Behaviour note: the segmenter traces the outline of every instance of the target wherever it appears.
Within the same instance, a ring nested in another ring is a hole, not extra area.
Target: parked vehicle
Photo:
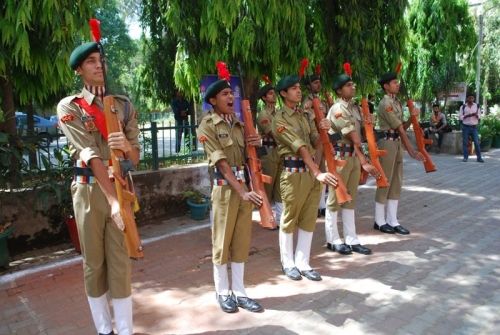
[[[37,115],[33,115],[34,121],[34,130],[36,134],[43,136],[52,137],[57,135],[57,115],[55,121],[47,119]],[[27,134],[27,114],[20,112],[15,112],[16,123],[16,127],[18,131],[19,135],[23,136]]]

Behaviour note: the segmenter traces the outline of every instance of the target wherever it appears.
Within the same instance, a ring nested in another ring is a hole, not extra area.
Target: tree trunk
[[[0,89],[2,93],[2,105],[1,105],[4,115],[4,122],[0,123],[0,131],[1,131],[13,136],[17,135],[16,130],[15,109],[14,98],[14,94],[12,84],[7,78],[0,76]]]
[[[12,84],[8,79],[9,78],[0,76],[0,88],[2,96],[2,105],[1,105],[4,115],[4,122],[0,123],[0,131],[5,132],[9,138],[9,144],[7,149],[13,151],[17,150],[22,153],[16,129],[15,107],[14,98],[14,92]],[[17,187],[21,185],[20,162],[12,153],[10,161],[10,166],[9,170],[6,174],[7,181],[10,187]]]
[[[33,105],[34,104],[30,103],[24,108],[26,108],[27,120],[27,136],[30,140],[31,139],[35,137],[34,124],[34,110]],[[36,151],[34,150],[29,150],[29,165],[30,169],[33,169],[37,167],[37,160]]]

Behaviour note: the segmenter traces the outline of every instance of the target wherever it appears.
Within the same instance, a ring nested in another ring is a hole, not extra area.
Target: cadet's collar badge
[[[281,126],[277,128],[277,132],[279,133],[283,133],[286,129],[286,128],[285,126]]]

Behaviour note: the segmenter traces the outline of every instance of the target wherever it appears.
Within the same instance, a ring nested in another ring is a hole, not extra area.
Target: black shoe
[[[322,209],[318,209],[318,217],[324,217],[326,213],[326,209],[324,208]]]
[[[461,161],[466,162],[469,160],[467,158],[462,158],[464,159]]]
[[[379,226],[375,221],[374,225],[374,229],[377,230],[379,230],[384,233],[393,234],[395,233],[394,229],[390,225],[386,224]]]
[[[291,267],[293,268],[283,268],[283,271],[286,276],[293,280],[301,280],[302,278],[302,277],[299,270],[295,267]]]
[[[105,334],[99,333],[99,335],[115,335],[113,331],[109,332],[111,333]]]
[[[327,248],[331,250],[332,251],[338,252],[340,254],[344,255],[348,255],[352,253],[350,248],[345,244],[333,244],[327,243]]]
[[[395,232],[402,235],[406,235],[410,234],[410,231],[402,226],[401,225],[397,225],[399,226],[392,227]]]
[[[310,280],[315,281],[321,281],[322,279],[320,274],[316,271],[311,269],[312,270],[301,271],[300,274]]]
[[[367,248],[360,244],[355,244],[357,245],[351,245],[349,246],[352,251],[355,252],[366,255],[368,255],[372,253],[371,249]]]
[[[476,162],[483,163],[484,163],[484,160],[481,158],[476,160],[478,161]]]
[[[233,295],[233,299],[238,307],[245,309],[251,312],[259,312],[263,311],[263,307],[256,301],[250,298],[246,297],[237,297]]]
[[[222,310],[227,313],[233,313],[238,311],[237,304],[231,297],[230,295],[220,295],[216,294],[217,300]]]

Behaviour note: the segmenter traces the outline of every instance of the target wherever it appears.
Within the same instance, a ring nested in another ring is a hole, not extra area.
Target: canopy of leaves
[[[454,82],[466,80],[467,71],[470,73],[474,65],[473,52],[477,39],[474,29],[474,21],[469,13],[467,0],[414,0],[406,18],[409,30],[408,51],[406,71],[403,69],[409,90],[414,98],[429,101],[441,92],[447,92],[452,87]]]
[[[4,0],[0,6],[0,76],[12,84],[17,101],[22,105],[32,101],[43,102],[50,94],[58,91],[61,86],[69,82],[72,77],[72,72],[68,65],[68,59],[77,39],[84,33],[88,31],[87,20],[92,14],[92,3],[87,1],[41,0],[37,1],[29,0]]]
[[[367,87],[373,87],[376,79],[381,72],[385,72],[402,52],[406,28],[403,14],[407,4],[407,0],[387,1],[380,0],[370,1],[355,0],[347,2],[336,0],[281,1],[276,0],[260,1],[241,0],[227,1],[223,0],[199,1],[166,0],[154,1],[144,0],[142,22],[150,30],[151,38],[149,45],[152,52],[148,62],[149,71],[163,73],[167,78],[172,67],[165,57],[176,48],[173,72],[176,86],[198,98],[198,84],[203,74],[214,73],[216,60],[223,60],[227,62],[231,71],[237,74],[239,63],[244,76],[248,96],[257,87],[259,78],[265,73],[275,82],[280,75],[296,73],[302,57],[308,57],[312,66],[322,63],[323,75],[328,84],[340,72],[344,61],[349,60],[357,71],[355,77]],[[162,55],[155,50],[166,43],[170,45]],[[162,78],[157,78],[156,82],[166,85]],[[157,89],[153,88],[148,94],[154,94]],[[168,93],[166,89],[161,94]]]

